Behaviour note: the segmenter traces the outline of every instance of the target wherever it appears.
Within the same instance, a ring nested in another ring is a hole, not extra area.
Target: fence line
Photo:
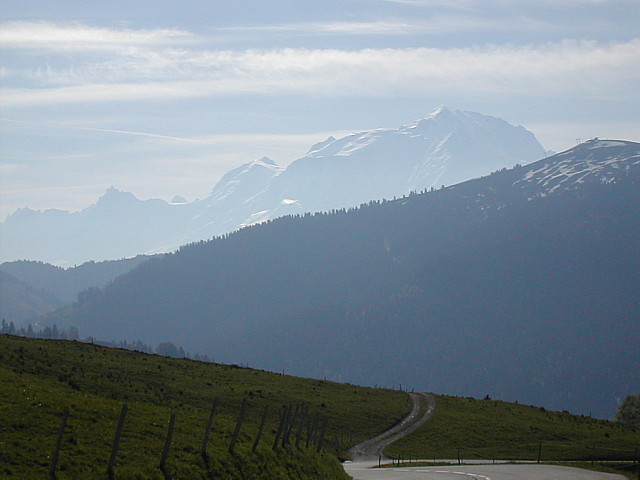
[[[537,462],[578,461],[595,463],[600,462],[629,462],[634,465],[640,465],[640,452],[638,448],[617,448],[604,446],[591,443],[575,443],[540,442],[533,444],[518,444],[513,447],[521,452],[497,456],[479,448],[482,452],[474,451],[474,447],[455,447],[452,457],[440,454],[436,457],[412,453],[409,458],[418,458],[435,462],[441,460],[452,459],[460,465],[466,461],[481,460],[506,461],[515,461],[520,460]],[[393,462],[398,462],[407,457],[403,456],[386,456]],[[529,449],[529,453],[521,453],[527,449]],[[562,449],[566,449],[568,451],[563,454]]]
[[[280,446],[285,449],[289,443],[295,428],[295,448],[300,449],[300,445],[304,435],[304,430],[306,426],[306,449],[311,448],[315,442],[317,452],[321,451],[326,425],[328,419],[316,413],[312,421],[308,404],[302,405],[284,405],[279,416],[278,428],[273,444],[274,451]],[[121,441],[125,428],[126,420],[129,408],[128,404],[124,403],[121,408],[108,462],[106,472],[107,477],[111,480],[115,480],[115,470]],[[55,480],[62,449],[64,435],[71,412],[66,408],[62,413],[55,446],[49,468],[49,477]],[[167,479],[171,477],[167,467],[176,424],[176,412],[171,412],[169,423],[158,467]],[[200,447],[200,453],[208,465],[207,449],[212,428],[219,408],[220,401],[217,396],[213,401]],[[248,399],[244,397],[237,419],[235,427],[228,448],[229,454],[234,454],[236,445],[249,407]],[[263,410],[257,434],[252,444],[251,452],[255,453],[262,438],[269,414],[268,404]],[[322,435],[317,434],[321,421],[323,426]]]

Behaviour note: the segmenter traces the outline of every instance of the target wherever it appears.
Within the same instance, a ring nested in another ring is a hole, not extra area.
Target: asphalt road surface
[[[343,464],[346,472],[356,480],[511,480],[626,480],[622,475],[599,473],[576,468],[536,464],[526,465],[501,464],[475,465],[459,465],[428,467],[372,468],[378,462],[368,462],[347,462]]]
[[[373,468],[378,465],[378,459],[385,447],[416,429],[430,418],[436,407],[433,397],[428,394],[415,394],[411,393],[412,409],[409,415],[398,424],[389,430],[352,448],[349,453],[353,461],[343,463],[344,470],[355,480],[627,480],[623,475],[594,472],[578,468],[533,464],[504,464],[482,463],[475,465],[460,465],[454,464],[447,466],[425,467]]]

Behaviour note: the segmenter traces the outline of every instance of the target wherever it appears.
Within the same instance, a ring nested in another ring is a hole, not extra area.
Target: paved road
[[[435,411],[435,401],[430,394],[411,394],[412,409],[409,415],[393,428],[376,437],[353,447],[349,452],[354,461],[343,463],[344,470],[355,480],[626,480],[622,475],[607,474],[568,467],[532,464],[526,465],[499,464],[458,465],[431,467],[409,467],[377,469],[378,457],[389,444],[413,431],[425,422]]]
[[[428,467],[409,467],[382,469],[370,468],[378,463],[369,461],[370,462],[345,462],[344,470],[356,480],[510,480],[625,480],[622,475],[599,473],[576,468],[544,465],[514,465],[510,464],[492,465],[459,465]]]
[[[400,423],[383,433],[375,437],[353,447],[348,451],[349,455],[354,461],[377,460],[387,446],[406,435],[414,431],[431,417],[435,410],[435,400],[429,393],[409,393],[412,403],[412,410]],[[422,414],[420,412],[424,410]]]

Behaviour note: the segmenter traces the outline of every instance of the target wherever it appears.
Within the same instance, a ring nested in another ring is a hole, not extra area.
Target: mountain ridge
[[[613,414],[616,399],[640,388],[634,369],[640,359],[635,346],[640,340],[638,312],[640,223],[637,206],[640,177],[640,145],[634,142],[593,140],[547,159],[426,193],[412,194],[390,202],[373,201],[358,208],[278,218],[207,242],[196,242],[158,260],[152,260],[48,320],[75,324],[83,333],[103,338],[141,338],[149,344],[168,339],[227,362],[246,362],[277,371],[283,368],[296,374],[366,384],[397,382],[422,389],[466,396],[486,395],[607,417]]]
[[[380,129],[354,133],[338,139],[331,137],[313,145],[305,155],[284,168],[267,158],[246,163],[227,172],[204,199],[185,203],[169,203],[158,199],[138,200],[133,194],[110,188],[96,203],[79,212],[18,210],[2,223],[2,261],[25,259],[39,260],[66,266],[92,260],[96,261],[172,251],[184,244],[209,238],[284,215],[353,207],[368,201],[402,196],[411,192],[455,183],[486,174],[494,170],[536,160],[543,156],[543,150],[533,134],[520,126],[516,127],[500,119],[471,112],[451,111],[442,107],[411,124],[395,129]]]

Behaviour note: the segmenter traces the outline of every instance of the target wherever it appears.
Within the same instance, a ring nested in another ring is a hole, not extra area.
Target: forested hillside
[[[143,255],[132,258],[99,262],[87,262],[71,268],[64,268],[43,262],[22,260],[0,264],[0,311],[2,318],[8,322],[14,322],[17,327],[26,327],[28,322],[34,321],[38,316],[48,313],[64,305],[76,301],[78,292],[103,286],[118,276],[131,270],[150,257]]]
[[[463,184],[387,202],[373,202],[358,209],[297,217],[287,217],[216,239],[183,247],[178,253],[147,262],[104,289],[85,293],[78,304],[48,319],[52,322],[77,324],[82,334],[108,339],[141,339],[149,344],[169,340],[221,360],[302,375],[375,385],[401,384],[413,388],[460,395],[490,396],[603,417],[612,417],[619,398],[640,389],[638,374],[640,329],[637,319],[640,285],[640,215],[638,211],[638,143],[593,141],[556,156]]]

